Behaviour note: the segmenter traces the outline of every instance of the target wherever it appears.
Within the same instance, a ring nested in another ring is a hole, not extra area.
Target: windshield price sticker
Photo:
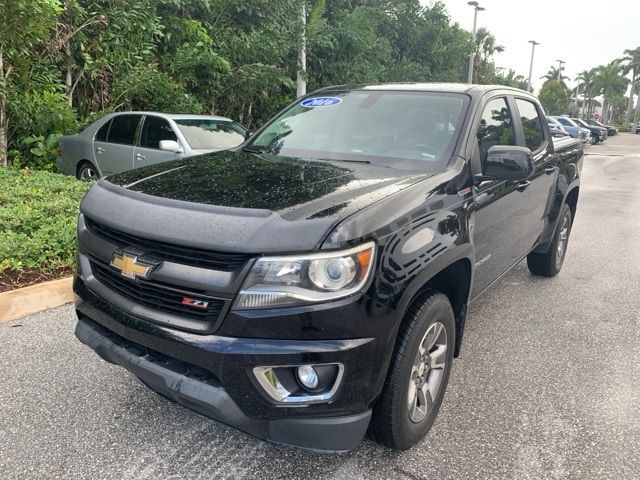
[[[335,97],[315,97],[309,98],[301,102],[301,105],[308,108],[329,107],[338,105],[342,103],[342,99]]]

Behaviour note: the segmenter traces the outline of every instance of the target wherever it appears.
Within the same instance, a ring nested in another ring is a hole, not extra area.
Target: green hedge
[[[9,169],[0,167],[0,272],[34,270],[45,271],[73,264],[75,252],[75,229],[79,202],[90,185],[88,182],[80,182],[72,177],[41,171]]]

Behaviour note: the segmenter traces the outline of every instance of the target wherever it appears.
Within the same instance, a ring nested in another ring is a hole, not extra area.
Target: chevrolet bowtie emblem
[[[143,263],[138,261],[138,256],[126,253],[115,252],[110,263],[111,266],[119,270],[122,276],[132,279],[143,278],[147,278],[148,275],[153,266],[149,264]]]

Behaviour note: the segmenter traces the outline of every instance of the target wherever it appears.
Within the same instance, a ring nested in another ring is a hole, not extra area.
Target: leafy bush
[[[11,154],[14,166],[35,168],[52,171],[55,164],[57,141],[61,135],[77,132],[77,124],[75,112],[68,105],[66,95],[54,90],[46,89],[41,91],[20,92],[10,99],[9,108],[11,120],[9,124],[10,130],[10,143],[14,146],[14,150]]]
[[[114,106],[116,110],[128,110],[159,111],[169,113],[201,113],[205,110],[195,97],[186,93],[184,89],[179,85],[166,73],[160,71],[153,66],[144,66],[135,68],[120,76],[115,76],[112,93]]]
[[[32,168],[48,171],[53,171],[57,154],[58,143],[61,135],[56,133],[52,133],[45,137],[42,135],[38,135],[23,137],[18,144],[21,146],[28,147],[28,152],[30,156],[28,163],[22,160],[22,155],[14,157],[13,166],[17,168],[28,166]]]
[[[79,202],[90,185],[88,182],[80,182],[71,177],[40,171],[9,169],[0,168],[0,274],[5,271],[39,270],[44,271],[73,264],[75,252],[75,229]]]

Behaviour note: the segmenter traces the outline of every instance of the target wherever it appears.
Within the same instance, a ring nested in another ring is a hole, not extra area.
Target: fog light
[[[313,367],[308,365],[298,367],[297,371],[297,375],[298,379],[302,385],[306,388],[311,389],[315,389],[318,385],[319,380],[318,375],[316,371]]]

